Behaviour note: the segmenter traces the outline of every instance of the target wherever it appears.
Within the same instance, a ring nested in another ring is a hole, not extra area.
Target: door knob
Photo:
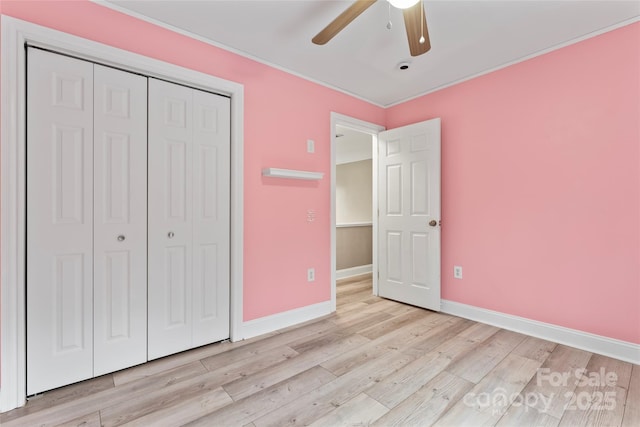
[[[175,233],[171,231],[169,232],[168,233],[168,238],[173,238],[175,234],[173,234]]]
[[[429,223],[429,224],[431,227],[435,227],[437,225],[437,221],[435,220],[431,220]]]
[[[117,240],[121,242],[125,240],[125,236],[123,235],[119,235],[117,238]]]

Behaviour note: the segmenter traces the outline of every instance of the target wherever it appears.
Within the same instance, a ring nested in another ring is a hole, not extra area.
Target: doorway
[[[374,213],[374,208],[377,204],[377,149],[377,135],[384,127],[332,112],[331,117],[331,153],[332,163],[331,186],[331,281],[332,311],[336,311],[336,280],[372,272],[372,294],[377,296],[377,217]]]
[[[338,280],[352,277],[372,272],[372,224],[373,215],[372,192],[373,177],[372,172],[372,135],[339,125],[336,128],[336,268],[336,276]]]

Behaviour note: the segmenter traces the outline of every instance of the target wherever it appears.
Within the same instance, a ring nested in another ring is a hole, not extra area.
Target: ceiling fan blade
[[[430,50],[431,47],[424,10],[423,3],[424,2],[420,1],[411,7],[403,10],[404,21],[411,55],[414,56],[418,56],[425,53]],[[421,36],[424,36],[425,41],[421,45],[420,40]]]
[[[374,4],[376,0],[358,0],[336,18],[313,38],[312,43],[320,45],[324,45],[356,18],[367,9]]]

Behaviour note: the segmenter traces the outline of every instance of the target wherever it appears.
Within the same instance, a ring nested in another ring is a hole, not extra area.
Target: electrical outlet
[[[454,276],[454,278],[458,279],[462,279],[463,277],[462,266],[454,266],[454,272],[453,270]]]
[[[315,281],[315,269],[313,268],[308,268],[307,273],[307,280],[308,282],[312,282]]]
[[[307,140],[307,153],[315,153],[315,141],[311,139]]]

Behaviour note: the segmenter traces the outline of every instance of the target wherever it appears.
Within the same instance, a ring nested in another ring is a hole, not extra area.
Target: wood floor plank
[[[356,322],[360,322],[361,327],[367,327],[367,321],[374,322],[382,321],[393,317],[393,316],[382,311],[383,306],[377,307],[377,304],[374,306],[367,304],[362,310],[354,311],[342,314],[340,313],[336,314],[331,320],[335,326],[342,327],[349,326]],[[372,315],[376,315],[377,318],[369,319]]]
[[[499,331],[500,331],[500,328],[493,326],[481,323],[476,322],[472,322],[472,326],[471,326],[460,333],[460,337],[466,338],[473,342],[478,343],[484,341]]]
[[[529,402],[529,405],[558,419],[562,417],[565,407],[569,402],[569,397],[574,391],[576,387],[575,371],[586,367],[592,355],[588,352],[563,345],[557,345],[549,356],[543,363],[536,375],[523,390],[524,395],[538,396],[539,398],[533,402]]]
[[[373,305],[387,300],[384,299],[380,297],[373,295],[369,295],[367,296],[363,296],[361,300],[363,302],[370,305]]]
[[[344,292],[338,295],[341,300],[342,304],[360,301],[373,295],[371,289],[363,289],[359,290],[355,289],[350,291]]]
[[[587,371],[579,381],[569,402],[565,409],[559,425],[568,427],[577,425],[600,426],[617,426],[622,424],[627,392],[631,375],[632,365],[629,363],[594,354],[586,367]]]
[[[395,426],[430,426],[456,402],[464,396],[475,384],[447,372],[442,372],[431,380],[374,423],[374,426],[388,427]]]
[[[55,427],[101,427],[101,421],[99,412],[95,412],[82,416],[81,416],[67,422],[60,424]]]
[[[351,295],[354,293],[366,291],[372,292],[372,283],[368,280],[365,279],[363,280],[341,283],[337,285],[337,295],[344,296]]]
[[[450,362],[449,358],[444,357],[436,352],[432,352],[418,359],[417,359],[381,381],[366,391],[366,393],[390,409],[395,407],[415,393],[444,370]]]
[[[316,350],[335,343],[335,342],[343,340],[346,335],[352,335],[350,334],[343,334],[339,332],[331,331],[331,332],[319,334],[311,336],[289,343],[289,346],[295,351],[300,354],[312,352]]]
[[[221,386],[235,380],[246,377],[296,356],[299,354],[288,346],[282,346],[259,353],[255,356],[222,365],[216,362],[212,362],[211,359],[204,359],[201,361],[209,372],[206,376],[216,379]]]
[[[166,388],[176,383],[197,377],[207,372],[199,360],[186,365],[177,367],[150,377],[128,383],[79,398],[73,401],[47,408],[7,422],[2,421],[2,427],[25,426],[37,425],[42,426],[54,426],[71,420],[80,415],[103,409],[111,405],[116,405],[129,400],[134,396],[143,395],[151,391]]]
[[[506,413],[500,419],[495,427],[535,426],[536,427],[557,427],[561,423],[559,419],[537,409],[524,404],[520,404],[510,406]],[[537,399],[537,396],[531,396],[530,399]],[[527,395],[523,395],[526,399]]]
[[[205,365],[213,369],[217,366],[225,366],[238,361],[247,359],[282,346],[286,346],[292,342],[308,337],[316,337],[330,332],[335,325],[330,319],[324,319],[317,322],[311,323],[305,326],[298,328],[289,329],[279,334],[269,336],[261,340],[251,342],[243,346],[236,348],[202,359]]]
[[[355,310],[360,310],[368,306],[368,304],[366,304],[360,301],[353,301],[353,302],[340,305],[338,309],[341,313],[346,313],[344,314],[351,312]]]
[[[504,330],[500,330],[489,338],[481,343],[473,352],[470,352],[463,358],[453,362],[447,369],[450,373],[459,376],[472,382],[477,383],[497,365],[517,346],[525,339],[524,335],[515,332]]]
[[[380,311],[384,312],[397,306],[398,304],[397,302],[376,296],[367,296],[362,298],[360,301],[366,303],[367,307],[364,308],[363,313],[371,313]]]
[[[352,399],[348,401],[343,405],[339,406],[331,412],[323,417],[319,418],[309,426],[313,427],[359,426],[368,426],[390,410],[365,394],[361,393]]]
[[[299,398],[295,401],[281,407],[253,421],[256,427],[271,426],[284,426],[305,425],[313,422],[332,412],[335,408],[344,404],[391,373],[415,359],[410,356],[402,354],[394,349],[376,359],[370,360],[349,372]],[[304,408],[303,412],[299,408]]]
[[[463,354],[469,351],[475,344],[471,343],[466,339],[460,339],[460,345],[452,346],[450,341],[444,343],[439,347],[412,362],[390,375],[367,390],[366,393],[389,408],[394,408],[419,390],[426,384],[441,373],[456,358],[458,354]]]
[[[472,322],[464,319],[443,317],[437,320],[446,320],[439,323],[434,323],[422,334],[408,346],[403,347],[402,352],[414,355],[418,357],[427,353],[444,343],[454,338],[468,329],[475,326]],[[487,333],[479,333],[474,340],[461,335],[459,339],[468,343],[467,347],[474,345],[482,338],[485,338],[494,334],[498,330],[486,324],[484,329]],[[461,354],[456,351],[457,355]]]
[[[182,400],[173,405],[164,406],[157,410],[146,414],[121,425],[128,427],[138,427],[157,426],[161,425],[168,426],[180,426],[197,419],[233,403],[231,397],[220,387],[211,391],[200,393],[196,395]]]
[[[26,406],[9,411],[0,415],[0,426],[9,421],[15,419],[60,405],[71,403],[85,396],[91,395],[106,390],[114,388],[113,376],[109,375],[104,375],[99,377],[56,389],[34,397],[30,397]]]
[[[228,342],[224,342],[217,345],[207,346],[158,359],[124,370],[113,373],[114,383],[118,386],[131,382],[146,378],[165,371],[188,364],[214,354],[222,353],[234,347],[232,343]]]
[[[436,312],[418,307],[402,304],[396,304],[392,306],[383,310],[386,313],[396,316],[410,312],[417,311],[425,311],[432,314],[436,314]]]
[[[186,424],[191,427],[200,426],[205,427],[230,425],[245,425],[251,423],[255,419],[289,403],[330,382],[336,378],[335,376],[319,366],[316,366],[308,370],[245,398],[241,399],[230,405]]]
[[[341,302],[340,304],[337,304],[337,308],[341,308],[343,305],[357,302],[361,302],[367,305],[372,305],[381,301],[379,297],[374,296],[369,292],[364,291],[355,294],[339,297]]]
[[[405,346],[409,346],[420,339],[431,329],[440,322],[444,322],[447,318],[430,315],[416,319],[412,323],[406,324],[399,328],[395,331],[382,336],[348,352],[344,352],[322,363],[322,366],[327,369],[335,375],[340,376],[368,360],[374,359],[380,356],[381,354],[390,350],[403,350]]]
[[[252,342],[257,341],[263,341],[263,338],[267,338],[270,336],[285,334],[291,332],[302,329],[313,329],[313,327],[318,326],[325,323],[335,317],[336,313],[334,312],[329,314],[308,320],[308,321],[297,323],[274,332],[268,335],[260,335],[248,340]]]
[[[519,355],[525,357],[544,363],[556,347],[557,344],[543,339],[532,337],[526,337],[524,341],[513,350],[513,354]]]
[[[426,340],[433,339],[445,329],[450,333],[459,332],[467,328],[472,322],[439,313],[431,313],[427,316],[400,327],[396,331],[391,331],[386,335],[386,339],[398,349],[404,352],[411,353],[410,349],[415,350],[419,348],[420,352],[413,352],[418,356],[424,354],[427,347],[423,345]],[[406,339],[401,334],[409,334],[410,338]]]
[[[640,365],[633,365],[627,397],[623,419],[622,427],[635,427],[640,426],[640,404],[637,403],[640,402]]]
[[[312,352],[303,353],[291,358],[272,367],[245,378],[240,379],[229,383],[224,386],[225,389],[234,400],[237,400],[250,395],[309,369],[320,364],[334,355],[342,351],[346,351],[360,346],[370,340],[358,335],[350,335],[328,344]]]
[[[355,320],[355,319],[350,322],[336,322],[335,332],[343,334],[358,334],[362,330],[370,327],[393,317],[392,315],[382,312],[363,313],[363,318]]]
[[[542,363],[517,355],[509,354],[486,375],[445,414],[434,425],[445,426],[471,425],[470,423],[475,422],[479,425],[495,425],[501,418],[537,371]],[[475,374],[467,377],[476,378]]]
[[[384,321],[383,321],[359,331],[358,334],[370,339],[374,340],[384,335],[395,331],[403,326],[411,323],[417,320],[424,319],[434,314],[434,313],[427,310],[416,309],[416,310],[394,316]],[[388,312],[384,312],[382,313],[389,314]]]
[[[479,328],[473,322],[462,319],[456,322],[450,327],[446,329],[441,329],[436,332],[426,341],[416,346],[412,346],[412,351],[419,349],[423,349],[427,351],[437,350],[440,354],[449,358],[453,362],[460,360],[466,356],[469,352],[473,351],[482,343],[494,335],[498,330],[491,326],[487,325],[481,325],[484,327]],[[469,337],[469,330],[474,330],[473,338]]]
[[[322,362],[320,365],[327,370],[337,376],[341,376],[368,361],[376,359],[392,349],[384,342],[369,342],[358,347]]]
[[[203,373],[201,376],[173,384],[165,389],[160,389],[141,394],[119,403],[105,408],[100,411],[102,423],[103,427],[112,427],[121,425],[163,409],[181,403],[186,400],[197,399],[198,396],[211,393],[222,395],[223,391],[218,380]]]

